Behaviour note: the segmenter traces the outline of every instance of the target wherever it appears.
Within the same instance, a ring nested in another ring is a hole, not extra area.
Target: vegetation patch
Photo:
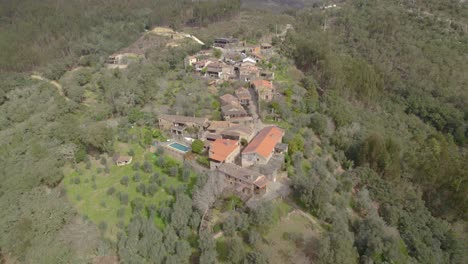
[[[74,169],[68,168],[64,181],[69,199],[83,216],[98,225],[107,237],[114,239],[118,231],[129,223],[134,211],[143,211],[146,215],[151,208],[157,210],[163,206],[167,206],[174,198],[174,193],[177,188],[188,188],[190,181],[196,177],[191,171],[185,177],[181,164],[173,159],[162,155],[150,153],[138,144],[117,143],[115,149],[126,155],[130,152],[133,156],[132,163],[124,166],[118,166],[114,164],[111,158],[104,156],[98,160],[92,159],[84,163],[77,164]],[[164,228],[165,224],[161,218],[156,216],[153,221],[159,228]]]

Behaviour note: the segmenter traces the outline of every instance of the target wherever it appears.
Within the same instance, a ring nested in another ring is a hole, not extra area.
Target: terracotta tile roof
[[[209,154],[209,158],[217,161],[222,162],[226,160],[228,156],[236,150],[239,146],[238,141],[234,140],[217,138],[210,146]]]
[[[256,153],[266,158],[272,153],[277,143],[281,142],[284,132],[279,128],[275,126],[270,126],[262,129],[242,152],[243,154],[250,153]]]
[[[262,87],[268,88],[271,89],[273,88],[273,85],[271,81],[261,79],[255,80],[250,83],[257,88]]]

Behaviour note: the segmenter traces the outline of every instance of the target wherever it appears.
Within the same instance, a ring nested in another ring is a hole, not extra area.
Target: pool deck
[[[182,143],[175,141],[169,141],[167,142],[157,142],[156,145],[158,145],[162,147],[164,151],[165,154],[177,159],[180,160],[184,161],[185,159],[186,154],[189,153],[191,149],[186,145]],[[176,144],[178,144],[176,146],[187,148],[187,151],[184,151],[174,146],[171,145]]]

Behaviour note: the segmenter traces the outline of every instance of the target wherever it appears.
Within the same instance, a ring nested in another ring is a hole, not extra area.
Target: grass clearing
[[[263,236],[264,240],[258,247],[267,255],[269,260],[268,263],[310,263],[306,252],[314,251],[314,241],[316,241],[318,234],[317,228],[313,225],[309,219],[302,215],[293,211],[284,216]],[[284,212],[287,211],[280,209]]]
[[[115,165],[109,157],[105,158],[109,169],[109,173],[105,173],[105,166],[101,164],[100,160],[93,159],[88,166],[83,162],[77,165],[77,169],[67,168],[64,182],[69,200],[72,202],[82,216],[89,219],[97,225],[104,225],[100,223],[106,223],[107,227],[103,230],[105,237],[114,240],[119,230],[119,226],[125,226],[129,223],[132,216],[132,201],[140,198],[144,206],[143,213],[149,205],[159,208],[174,199],[171,190],[184,185],[190,189],[195,181],[196,175],[191,171],[189,178],[184,182],[180,176],[180,172],[176,177],[169,176],[166,169],[157,166],[157,160],[161,158],[155,154],[149,152],[136,143],[132,144],[120,143],[115,143],[115,149],[122,154],[127,154],[131,148],[135,154],[131,164],[119,167]],[[153,196],[143,194],[137,191],[137,186],[143,183],[147,188],[150,183],[150,179],[153,174],[158,174],[157,190]],[[152,165],[152,173],[147,173],[140,168],[136,170],[132,167],[137,163],[141,165],[146,161]],[[165,156],[161,156],[164,160],[164,164],[171,164],[183,168],[181,163],[173,159]],[[158,227],[164,228],[164,221],[160,218],[156,216],[154,221]],[[128,203],[121,202],[120,194],[128,195]],[[127,187],[121,183],[121,179],[125,176],[129,178]],[[141,180],[135,181],[134,176],[137,172]],[[108,191],[112,186],[114,190],[110,195]],[[124,210],[123,214],[118,214],[119,209]]]

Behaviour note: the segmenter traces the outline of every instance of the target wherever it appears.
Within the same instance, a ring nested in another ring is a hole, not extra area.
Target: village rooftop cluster
[[[203,50],[196,54],[185,58],[184,65],[188,71],[207,79],[211,85],[226,81],[241,84],[233,94],[225,94],[219,97],[221,108],[222,121],[209,120],[205,117],[194,117],[175,115],[161,114],[158,119],[159,128],[172,138],[166,142],[157,142],[152,146],[153,152],[158,148],[162,148],[166,154],[181,160],[191,159],[190,145],[196,140],[203,142],[203,152],[208,154],[209,164],[209,169],[217,175],[223,175],[228,189],[242,198],[247,199],[255,195],[261,195],[265,193],[269,182],[274,182],[284,162],[284,153],[288,151],[288,146],[281,142],[285,132],[277,126],[263,124],[258,114],[259,101],[270,101],[275,97],[274,74],[266,65],[274,52],[271,44],[250,45],[233,38],[216,38],[214,42],[213,49]],[[120,165],[127,164],[122,157],[116,160]]]

